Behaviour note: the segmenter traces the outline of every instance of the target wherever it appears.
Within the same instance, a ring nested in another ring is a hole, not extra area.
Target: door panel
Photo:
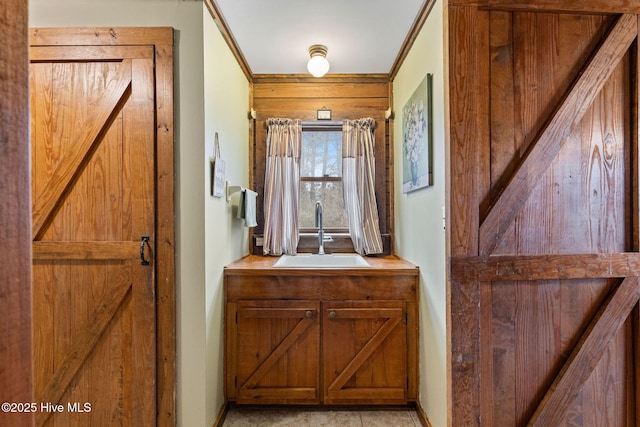
[[[514,1],[495,9],[456,4],[449,11],[451,110],[451,222],[449,228],[450,268],[450,412],[452,425],[547,426],[638,425],[638,375],[638,231],[638,16],[632,15],[557,13],[542,6],[533,10],[527,2]],[[467,34],[472,24],[474,35]]]
[[[152,266],[142,266],[140,260],[141,236],[151,236],[151,241],[144,246],[146,259],[153,259],[155,188],[154,166],[155,116],[153,47],[100,46],[65,49],[61,47],[34,47],[31,52],[32,170],[34,256],[33,277],[35,386],[36,401],[62,404],[66,410],[61,413],[38,412],[36,425],[62,426],[73,425],[155,425],[156,410],[155,371],[155,284]]]
[[[372,404],[393,403],[406,403],[407,379],[407,369],[405,303],[400,301],[351,302],[323,302],[323,356],[324,402],[330,404],[368,403]]]
[[[315,301],[239,301],[237,308],[237,403],[298,404],[317,404],[320,400],[319,386],[320,366],[319,356],[320,340],[319,317],[320,302]]]

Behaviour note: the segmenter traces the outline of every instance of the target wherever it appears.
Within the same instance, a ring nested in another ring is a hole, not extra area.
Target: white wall
[[[205,239],[206,287],[205,291],[207,332],[206,339],[206,414],[207,426],[211,426],[224,400],[223,389],[223,267],[249,252],[248,228],[244,227],[244,221],[236,218],[239,194],[232,195],[230,204],[223,198],[210,197],[209,157],[213,156],[215,133],[218,133],[221,156],[225,162],[226,179],[233,185],[249,186],[249,83],[214,22],[206,12],[204,25],[205,97],[205,155],[201,161],[207,172],[202,177],[205,183]]]
[[[393,83],[395,121],[394,125],[395,191],[395,251],[397,255],[420,266],[421,287],[420,292],[420,401],[434,427],[445,427],[447,422],[446,329],[446,275],[445,234],[442,217],[442,209],[445,204],[445,146],[443,44],[443,0],[437,1]],[[402,108],[427,73],[433,73],[433,156],[433,186],[405,194],[401,191],[402,175]]]
[[[201,1],[166,0],[29,0],[30,27],[83,26],[170,26],[175,28],[175,95],[176,185],[177,355],[177,421],[179,426],[210,427],[222,403],[222,306],[221,301],[222,267],[247,251],[246,233],[236,220],[231,220],[231,211],[223,200],[211,199],[209,195],[208,157],[212,153],[213,132],[219,131],[229,179],[240,184],[248,182],[248,84],[216,29],[215,24]]]

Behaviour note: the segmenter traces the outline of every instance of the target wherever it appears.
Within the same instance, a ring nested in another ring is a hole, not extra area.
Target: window
[[[300,192],[299,223],[301,232],[315,232],[315,207],[316,201],[321,201],[323,208],[323,226],[326,231],[333,232],[348,232],[348,223],[344,203],[342,179],[342,126],[340,122],[334,122],[320,123],[303,123],[301,163],[300,170]]]

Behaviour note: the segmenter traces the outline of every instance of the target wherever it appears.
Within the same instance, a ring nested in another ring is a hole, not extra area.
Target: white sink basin
[[[363,257],[357,254],[328,254],[324,255],[310,254],[299,254],[294,256],[288,255],[282,255],[272,268],[315,268],[330,269],[353,268],[370,268],[371,266]]]

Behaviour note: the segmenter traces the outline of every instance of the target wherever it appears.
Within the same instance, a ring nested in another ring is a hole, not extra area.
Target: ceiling
[[[318,0],[213,0],[214,5],[227,30],[242,54],[252,74],[307,74],[306,65],[309,58],[308,47],[314,44],[322,44],[328,47],[327,57],[331,66],[328,74],[386,74],[390,73],[408,35],[421,15],[427,0]]]

